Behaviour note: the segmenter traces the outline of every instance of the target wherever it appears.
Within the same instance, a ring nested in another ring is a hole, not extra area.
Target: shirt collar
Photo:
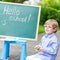
[[[50,33],[52,34],[46,34],[45,36],[46,38],[50,38],[55,35],[54,34],[54,33]]]

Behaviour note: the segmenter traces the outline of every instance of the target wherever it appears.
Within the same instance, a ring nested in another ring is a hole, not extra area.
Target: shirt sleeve
[[[59,46],[59,42],[55,39],[56,40],[52,40],[48,46],[44,48],[44,52],[50,54],[56,54],[58,50]]]

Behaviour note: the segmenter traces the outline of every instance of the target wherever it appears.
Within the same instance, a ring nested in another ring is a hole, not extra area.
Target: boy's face
[[[45,32],[46,34],[50,34],[54,32],[54,30],[52,26],[50,25],[46,25],[44,26],[45,28]]]

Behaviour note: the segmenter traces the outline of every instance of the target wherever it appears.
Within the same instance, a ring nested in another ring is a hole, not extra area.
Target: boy
[[[38,50],[38,53],[34,55],[28,56],[27,56],[26,60],[55,60],[55,58],[57,55],[58,50],[59,46],[59,43],[57,37],[55,36],[55,32],[56,33],[58,28],[58,24],[56,20],[52,19],[50,19],[46,21],[44,25],[45,29],[45,33],[47,33],[42,37],[41,42],[40,44],[35,46],[35,49]]]

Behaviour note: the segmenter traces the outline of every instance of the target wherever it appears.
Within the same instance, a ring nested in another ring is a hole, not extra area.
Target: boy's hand
[[[34,47],[37,52],[40,48],[39,45],[37,45]]]
[[[44,52],[44,48],[40,48],[40,51],[43,52]]]

